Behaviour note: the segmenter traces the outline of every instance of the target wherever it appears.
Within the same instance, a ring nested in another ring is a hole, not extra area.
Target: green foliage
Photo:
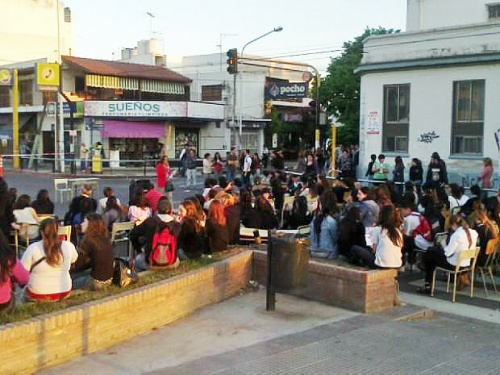
[[[360,118],[359,114],[360,102],[360,76],[353,72],[359,65],[361,61],[363,50],[363,40],[368,37],[374,35],[380,35],[398,33],[400,30],[387,29],[379,27],[375,29],[371,28],[366,28],[363,34],[355,38],[353,41],[345,42],[343,46],[343,51],[340,56],[332,59],[330,64],[327,69],[327,75],[322,80],[320,91],[321,104],[326,108],[328,115],[332,115],[344,126],[338,128],[337,135],[337,144],[352,144],[359,141],[359,126]]]

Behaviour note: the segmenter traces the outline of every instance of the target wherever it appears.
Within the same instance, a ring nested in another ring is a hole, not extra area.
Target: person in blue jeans
[[[197,158],[193,149],[189,149],[189,154],[185,157],[186,161],[186,176],[187,174],[186,188],[193,187],[195,187],[197,183],[196,178],[196,168]]]

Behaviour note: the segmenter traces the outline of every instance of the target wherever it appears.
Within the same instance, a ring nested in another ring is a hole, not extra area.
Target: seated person
[[[136,258],[136,266],[138,270],[146,270],[152,263],[150,258],[153,250],[153,238],[156,232],[160,232],[166,228],[169,229],[173,236],[178,237],[180,226],[177,222],[175,222],[172,210],[172,206],[169,200],[165,198],[160,200],[158,203],[158,210],[156,215],[147,219],[140,225],[134,227],[130,233],[130,241],[136,253],[138,254]],[[176,261],[170,266],[175,267],[179,265],[178,258]],[[154,266],[158,266],[156,263]]]
[[[352,257],[351,248],[356,245],[365,248],[367,248],[365,228],[361,220],[361,214],[358,208],[354,206],[351,206],[344,217],[339,224],[337,247],[338,247],[338,253],[346,257],[350,261],[352,261]]]
[[[309,225],[312,219],[309,213],[308,203],[306,197],[302,196],[296,196],[293,203],[291,211],[286,211],[284,219],[283,229],[287,229],[294,230],[301,226]]]
[[[255,202],[255,208],[251,209],[246,209],[244,215],[242,222],[244,226],[248,228],[265,229],[274,229],[278,227],[278,221],[273,208],[266,198],[262,196]]]
[[[58,223],[54,218],[49,218],[42,221],[40,225],[40,229],[42,240],[29,245],[24,254],[21,261],[25,269],[30,270],[30,276],[29,281],[25,290],[26,299],[31,300],[57,301],[66,298],[70,295],[72,287],[72,282],[69,271],[72,264],[76,262],[78,255],[74,245],[68,241],[60,241],[58,234]]]
[[[105,187],[103,191],[103,193],[104,197],[99,200],[98,205],[96,212],[100,214],[102,214],[105,212],[106,206],[107,201],[110,196],[115,196],[118,205],[120,206],[121,204],[120,200],[116,197],[112,188],[110,187]]]
[[[209,253],[213,253],[227,250],[229,242],[229,237],[228,228],[224,211],[224,206],[221,202],[214,200],[210,205],[208,212],[208,216],[206,222],[206,231],[208,239],[209,249]]]
[[[311,256],[322,257],[326,257],[329,259],[333,259],[337,258],[337,238],[338,234],[337,232],[338,228],[337,221],[334,217],[335,213],[337,213],[336,206],[329,204],[323,199],[320,203],[320,213],[314,218],[310,224],[310,248]]]
[[[163,196],[164,195],[157,190],[156,190],[153,184],[149,183],[146,187],[146,191],[144,195],[147,204],[151,209],[154,215],[155,212],[156,213],[158,202]]]
[[[38,215],[53,215],[54,213],[54,203],[50,200],[49,193],[47,189],[42,189],[38,192],[36,200],[32,202],[31,206],[32,206]]]
[[[104,222],[100,215],[94,213],[86,216],[87,225],[84,227],[83,238],[79,246],[79,253],[78,258],[74,266],[74,271],[81,271],[90,268],[91,272],[86,282],[86,286],[91,290],[100,290],[112,283],[113,273],[113,263],[114,261],[113,248]]]
[[[287,185],[287,193],[292,196],[296,193],[300,193],[302,190],[303,186],[300,180],[301,175],[291,175]]]
[[[465,219],[459,215],[452,215],[450,221],[452,234],[445,248],[435,247],[429,248],[425,254],[423,259],[425,268],[425,285],[417,291],[423,294],[431,294],[433,272],[437,266],[451,270],[455,269],[461,251],[475,248],[478,238],[478,234],[475,230],[470,228]],[[466,267],[470,265],[470,260],[465,260],[459,267]]]
[[[8,241],[0,230],[0,313],[12,311],[15,306],[14,284],[23,285],[28,283],[29,279],[29,272],[25,269],[23,265],[17,258],[15,253],[8,243]]]
[[[400,268],[402,264],[403,233],[400,229],[402,221],[400,215],[392,205],[388,205],[381,208],[379,221],[379,225],[375,227],[371,230],[371,235],[372,249],[354,245],[351,249],[352,256],[354,261],[359,263],[372,269],[383,268]]]
[[[39,230],[38,225],[40,220],[35,210],[30,206],[31,202],[29,195],[23,194],[17,200],[14,206],[13,212],[17,226],[16,224],[15,228],[19,230],[19,234],[22,240],[27,240],[25,239],[33,240],[39,238]]]
[[[196,205],[194,200],[185,199],[179,207],[180,229],[177,239],[179,257],[181,260],[192,259],[197,259],[207,252],[207,248],[205,232],[205,221]]]
[[[429,224],[427,233],[421,233],[425,230],[423,225],[421,225],[421,219],[428,223],[426,218],[421,214],[413,211],[414,203],[406,200],[403,200],[400,204],[400,211],[404,219],[403,225],[404,239],[403,253],[408,255],[409,264],[414,264],[416,260],[415,248],[422,250],[426,250],[433,245],[432,240],[432,234],[430,225]]]
[[[152,216],[152,211],[147,202],[143,192],[141,191],[136,191],[129,207],[128,216],[129,220],[135,224],[135,225],[139,225],[143,223],[147,219]]]
[[[106,206],[102,217],[106,228],[110,233],[112,230],[113,223],[117,222],[121,222],[125,221],[126,217],[118,203],[118,199],[114,196],[111,196],[107,198]]]

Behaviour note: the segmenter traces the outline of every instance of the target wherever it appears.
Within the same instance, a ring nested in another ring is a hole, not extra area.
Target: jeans
[[[235,176],[235,169],[228,168],[227,173],[227,181],[230,182],[234,180]]]
[[[379,268],[375,263],[375,254],[371,249],[357,245],[355,245],[351,247],[351,251],[352,257],[354,261],[359,261],[365,266],[367,266],[372,269],[376,269]]]
[[[196,178],[196,169],[187,169],[186,173],[187,177],[186,187],[191,187],[189,186],[195,187],[197,183]]]

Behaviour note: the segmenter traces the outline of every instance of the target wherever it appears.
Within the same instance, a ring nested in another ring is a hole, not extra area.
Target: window
[[[19,104],[22,105],[33,105],[33,80],[28,78],[21,78],[20,76],[19,83]]]
[[[488,18],[491,22],[492,21],[500,20],[500,4],[494,4],[490,5],[487,5],[488,9]]]
[[[10,107],[10,86],[0,86],[0,107]]]
[[[453,114],[451,154],[466,154],[481,155],[483,151],[482,149],[483,139],[484,117],[485,87],[485,80],[474,80],[470,81],[460,81],[454,82],[453,93]]]
[[[202,101],[221,101],[222,99],[222,85],[210,85],[206,86],[202,86]]]
[[[410,84],[403,85],[388,85],[384,86],[384,92],[383,135],[383,143],[382,148],[384,152],[408,152],[408,138],[409,126],[410,104]]]

